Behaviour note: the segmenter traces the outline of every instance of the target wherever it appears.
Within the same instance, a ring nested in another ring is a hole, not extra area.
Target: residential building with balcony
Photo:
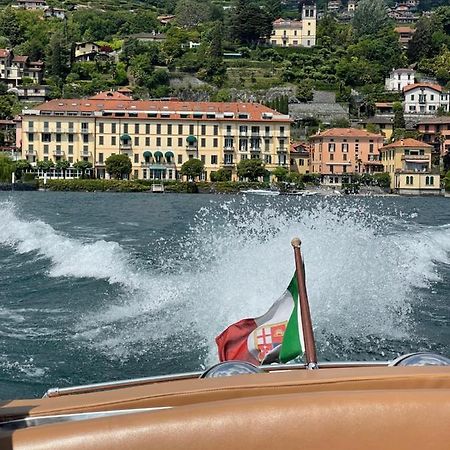
[[[437,155],[444,156],[450,152],[450,116],[442,116],[440,117],[435,117],[425,118],[419,121],[417,125],[417,129],[421,134],[424,142],[434,147],[434,154]]]
[[[132,177],[142,179],[178,179],[181,165],[191,158],[198,158],[205,163],[204,180],[209,180],[211,172],[223,168],[231,170],[233,179],[237,179],[236,164],[243,159],[261,158],[269,171],[279,166],[289,168],[290,117],[262,105],[253,103],[233,103],[183,102],[172,100],[135,101],[128,96],[118,92],[104,92],[87,99],[57,99],[23,111],[22,138],[22,154],[33,163],[39,160],[67,160],[72,164],[80,159],[92,162],[96,176],[106,179],[105,161],[111,154],[127,154],[132,162]]]
[[[384,137],[379,134],[370,133],[366,131],[354,128],[333,128],[317,134],[311,138],[312,147],[311,164],[311,172],[320,174],[322,179],[322,183],[326,185],[338,185],[351,182],[351,175],[356,174],[383,172],[383,166],[380,160],[380,148],[383,147]]]
[[[396,193],[408,195],[440,195],[440,179],[439,168],[433,168],[432,163],[432,157],[433,147],[425,143],[412,139],[404,139],[385,146],[380,150],[381,158],[385,172],[389,173],[391,177],[391,189]]]
[[[316,45],[317,31],[317,10],[315,4],[304,4],[302,8],[302,20],[287,20],[280,18],[273,22],[273,27],[272,34],[270,38],[270,43],[275,46],[286,47],[313,47]]]
[[[6,84],[11,88],[20,85],[24,79],[31,79],[32,82],[37,85],[41,84],[43,76],[43,63],[40,61],[31,61],[28,56],[16,56],[11,49],[0,49],[0,80]]]
[[[426,83],[419,83],[406,86],[403,90],[405,99],[404,104],[404,110],[406,114],[433,115],[437,113],[439,109],[443,110],[445,112],[449,112],[450,93],[444,92],[442,87],[436,84]]]
[[[393,69],[390,73],[389,77],[385,81],[385,87],[387,91],[403,92],[403,89],[407,86],[415,83],[415,79],[416,73],[413,69]]]
[[[301,142],[293,142],[290,147],[290,168],[291,172],[298,173],[302,175],[310,173],[311,169],[311,160],[310,162],[311,147],[309,143]]]

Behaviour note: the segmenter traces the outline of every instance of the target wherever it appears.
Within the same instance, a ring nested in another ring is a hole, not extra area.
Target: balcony
[[[259,153],[261,152],[261,148],[259,147],[251,147],[250,150],[250,152],[255,153]]]
[[[233,152],[235,151],[235,147],[231,146],[224,146],[223,151],[226,152]]]
[[[227,168],[234,167],[235,167],[235,162],[233,161],[223,161],[222,164],[223,167],[229,167]]]
[[[56,157],[61,157],[65,155],[65,152],[61,150],[55,150],[54,152],[53,150],[53,155]]]
[[[81,156],[84,157],[90,157],[92,153],[89,151],[84,150],[82,151],[81,152]]]
[[[87,134],[89,133],[89,129],[87,128],[81,128],[81,133],[83,134]]]
[[[131,141],[126,141],[128,142],[121,142],[119,146],[119,149],[122,151],[131,151],[132,149],[132,145]]]
[[[288,151],[287,147],[278,147],[277,149],[277,153],[287,153],[287,149]]]
[[[404,161],[412,161],[416,162],[423,161],[428,163],[431,159],[432,158],[427,155],[402,155],[402,158],[400,158]]]
[[[186,146],[186,151],[191,152],[197,152],[198,148],[198,147],[197,143],[193,144],[190,144]]]
[[[248,131],[241,131],[240,129],[239,134],[239,136],[242,137],[248,137],[249,134]]]

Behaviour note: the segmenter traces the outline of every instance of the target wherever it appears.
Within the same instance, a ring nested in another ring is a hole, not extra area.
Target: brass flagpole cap
[[[300,238],[296,237],[292,239],[291,244],[294,248],[300,248],[301,244],[301,242]]]

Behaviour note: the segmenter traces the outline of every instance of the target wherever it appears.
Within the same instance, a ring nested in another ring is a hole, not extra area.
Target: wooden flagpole
[[[296,274],[298,287],[300,308],[302,325],[305,348],[305,356],[308,369],[318,369],[315,341],[313,329],[306,286],[304,267],[300,248],[301,246],[301,240],[298,238],[294,238],[291,242],[294,249],[294,253],[296,266]]]

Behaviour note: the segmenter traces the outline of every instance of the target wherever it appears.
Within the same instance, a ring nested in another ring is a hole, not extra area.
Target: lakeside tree
[[[0,182],[11,182],[12,177],[11,179],[12,174],[14,171],[14,164],[10,157],[9,156],[0,154]]]
[[[40,170],[47,172],[52,168],[54,167],[54,162],[51,160],[38,160],[36,164],[36,167]]]
[[[66,170],[70,167],[70,163],[66,160],[64,159],[56,162],[55,167],[56,169],[61,170],[63,174],[63,178],[65,178],[66,172]]]
[[[129,176],[131,172],[132,168],[132,164],[130,158],[125,154],[116,154],[108,157],[105,162],[106,171],[110,174],[110,176],[116,179],[123,179]]]
[[[352,22],[355,31],[358,36],[376,35],[381,31],[386,28],[389,22],[389,18],[384,0],[360,0]]]
[[[264,165],[261,159],[247,159],[245,160],[241,160],[237,165],[237,172],[239,177],[247,179],[253,182],[258,180],[258,178],[263,177],[266,173]]]
[[[17,179],[21,179],[23,175],[26,170],[30,170],[32,167],[29,161],[24,159],[22,159],[15,162],[14,167],[15,174]]]
[[[75,162],[73,165],[74,168],[81,171],[82,173],[82,178],[85,178],[85,174],[87,170],[92,168],[92,163],[89,161],[83,160],[82,160]]]
[[[203,172],[204,168],[204,164],[201,160],[194,158],[192,158],[185,162],[182,166],[180,171],[181,175],[186,176],[188,180],[188,181],[193,180],[194,180],[199,177],[200,177]]]
[[[211,181],[214,182],[224,182],[231,181],[232,176],[232,172],[230,170],[224,169],[223,168],[211,173],[210,176]]]

